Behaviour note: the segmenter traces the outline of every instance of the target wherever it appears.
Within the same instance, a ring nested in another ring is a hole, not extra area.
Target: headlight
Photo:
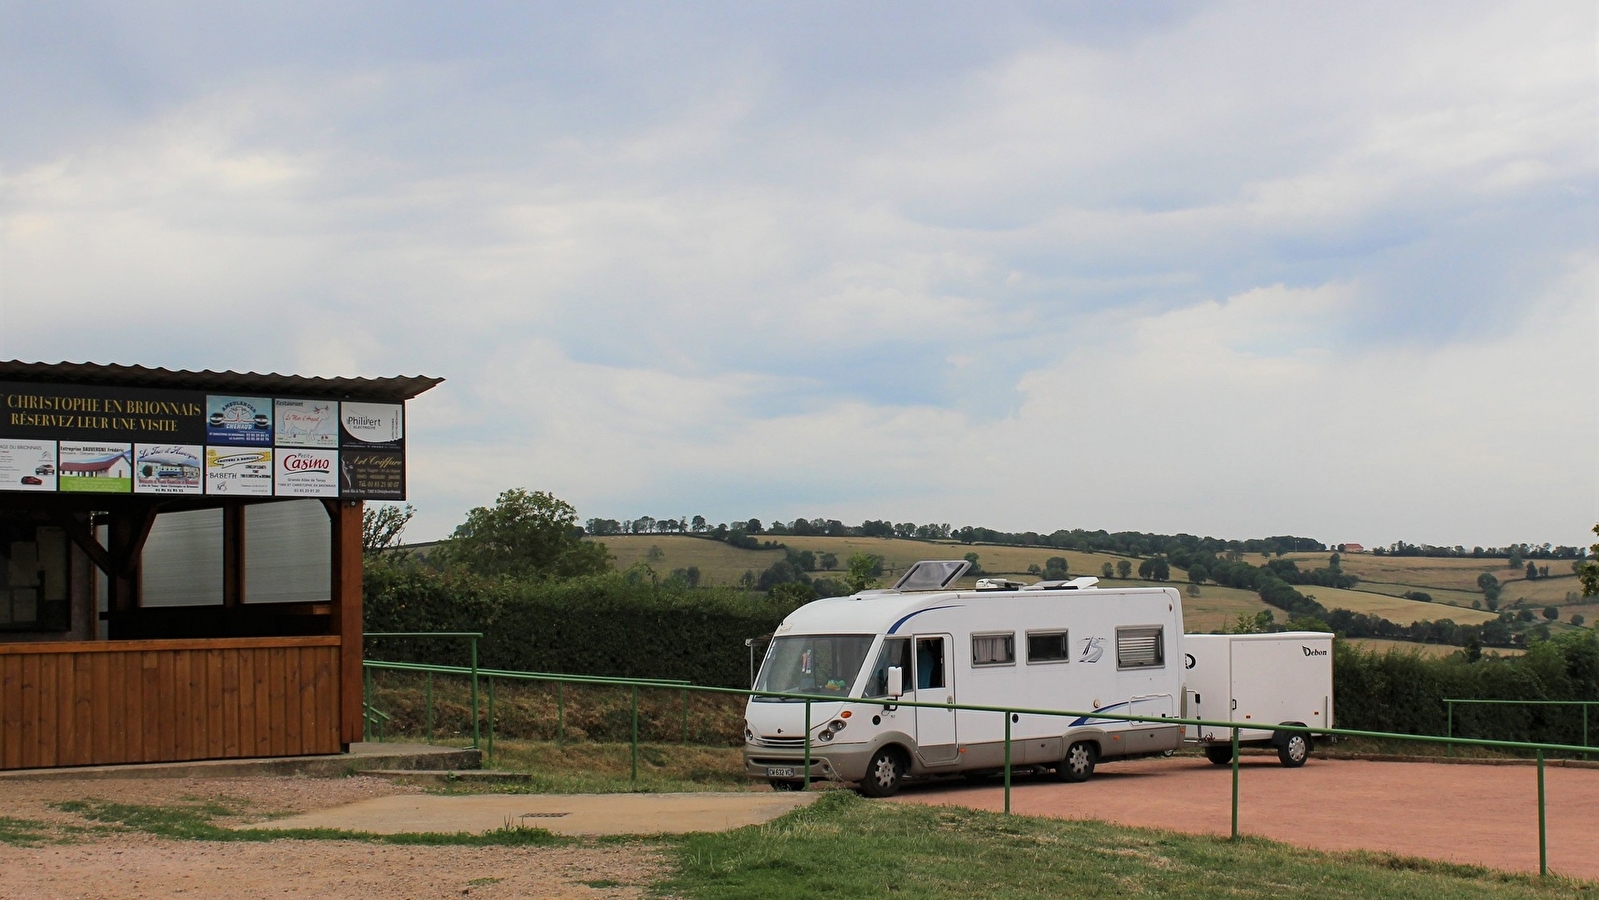
[[[834,735],[832,731],[824,729],[818,735],[819,739],[824,742],[828,742],[832,740]]]
[[[746,743],[754,743],[755,736],[752,730],[747,725],[744,732]]]
[[[845,728],[847,723],[841,719],[830,722],[829,729],[835,733],[841,731]]]

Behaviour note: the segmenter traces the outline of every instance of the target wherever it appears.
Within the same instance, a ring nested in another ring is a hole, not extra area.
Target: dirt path
[[[244,813],[218,824],[242,823],[288,813],[305,813],[419,790],[375,779],[242,778],[191,780],[12,781],[0,793],[0,818],[44,823],[53,836],[30,847],[0,843],[0,900],[87,898],[121,900],[192,897],[238,900],[272,897],[356,897],[383,900],[421,900],[425,898],[635,898],[664,871],[664,861],[654,848],[643,844],[542,848],[510,847],[402,846],[336,841],[290,841],[259,843],[218,843],[165,839],[131,832],[73,834],[62,827],[86,824],[81,818],[52,808],[59,801],[94,799],[120,803],[167,806],[219,802]]]
[[[1312,759],[1303,769],[1285,769],[1268,757],[1244,757],[1240,779],[1240,831],[1292,844],[1326,850],[1371,850],[1534,873],[1539,867],[1535,767],[1475,766]],[[1034,778],[1013,783],[1012,811],[1019,814],[1109,821],[1124,825],[1223,835],[1231,832],[1231,770],[1192,757],[1105,764],[1087,784],[1065,784]],[[1551,767],[1546,772],[1549,865],[1553,872],[1599,880],[1599,770]],[[907,788],[894,802],[963,806],[996,811],[1003,809],[1003,787],[941,784]]]

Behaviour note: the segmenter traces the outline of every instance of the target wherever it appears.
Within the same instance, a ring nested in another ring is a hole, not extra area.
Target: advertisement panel
[[[341,404],[340,415],[341,428],[343,433],[341,446],[352,446],[364,449],[402,449],[404,436],[403,419],[403,404],[358,403],[346,402]]]
[[[0,490],[31,491],[55,491],[57,487],[57,446],[55,441],[25,440],[0,440]]]
[[[205,452],[205,493],[213,495],[240,496],[271,496],[273,492],[273,451],[269,449],[238,449],[223,447],[206,447]]]
[[[0,382],[0,439],[74,440],[88,442],[161,442],[199,444],[205,441],[205,410],[204,395],[194,392],[77,385],[53,385]]]
[[[132,444],[65,441],[59,443],[58,490],[65,492],[113,493],[132,493]]]
[[[134,460],[134,492],[162,494],[201,494],[203,490],[203,448],[197,445],[136,444]]]
[[[259,398],[211,395],[206,397],[206,444],[229,446],[271,446],[273,402],[270,398]]]
[[[295,400],[277,399],[274,405],[274,426],[277,446],[335,449],[339,446],[339,403],[335,401]]]
[[[338,497],[338,451],[298,449],[286,449],[278,452],[276,461],[275,494],[280,497]]]
[[[345,498],[384,500],[401,500],[405,498],[404,454],[397,451],[344,449],[340,456],[340,495]]]

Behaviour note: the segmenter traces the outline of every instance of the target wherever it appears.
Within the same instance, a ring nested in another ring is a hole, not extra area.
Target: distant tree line
[[[1584,557],[1584,549],[1576,546],[1555,546],[1549,543],[1535,544],[1521,543],[1508,545],[1504,547],[1473,547],[1469,549],[1459,545],[1451,547],[1426,544],[1411,544],[1401,540],[1386,547],[1376,547],[1370,552],[1379,556],[1459,558],[1501,558],[1515,561],[1511,566],[1519,568],[1523,559],[1537,559],[1575,560]]]

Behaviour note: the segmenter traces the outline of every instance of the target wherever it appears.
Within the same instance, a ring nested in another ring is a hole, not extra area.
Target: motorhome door
[[[954,703],[956,698],[951,661],[952,638],[948,635],[916,635],[915,640],[914,667],[915,703]],[[916,713],[918,753],[925,765],[953,764],[958,758],[955,710],[918,707]]]

